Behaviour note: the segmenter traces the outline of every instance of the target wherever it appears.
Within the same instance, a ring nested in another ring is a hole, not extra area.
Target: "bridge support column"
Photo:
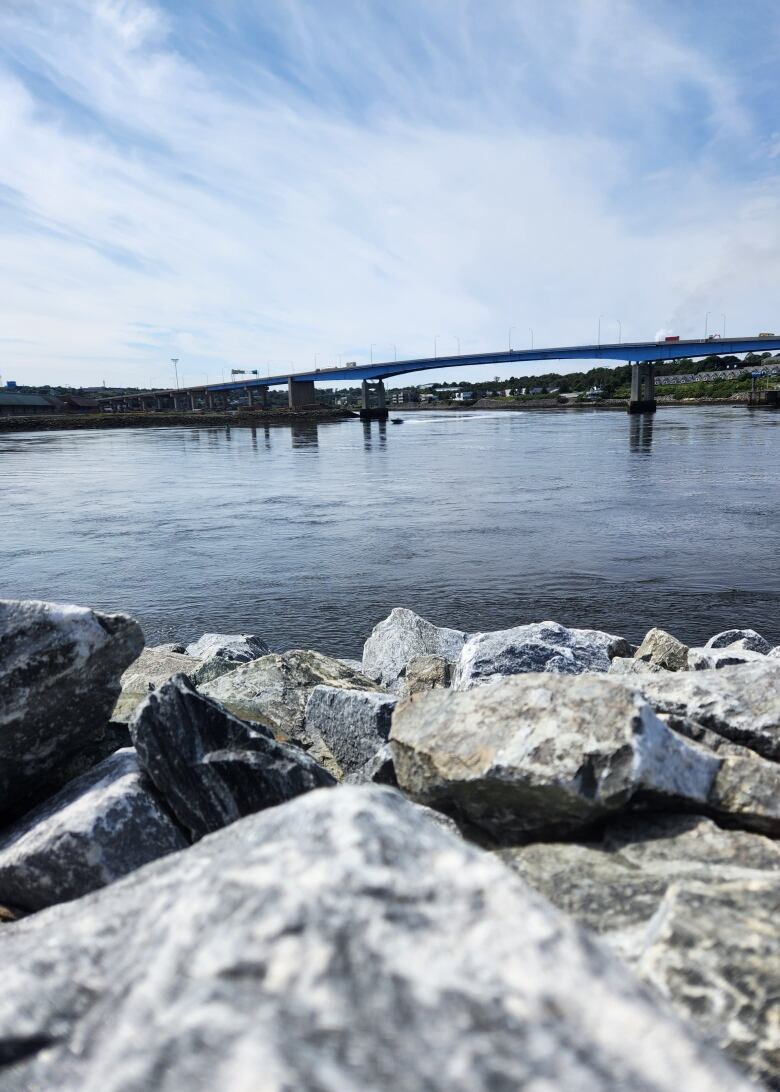
[[[297,409],[315,406],[314,380],[308,380],[296,381],[291,378],[288,381],[288,404],[290,409]]]
[[[362,383],[362,400],[360,414],[361,419],[366,420],[376,419],[386,420],[388,416],[388,411],[386,407],[385,391],[383,381],[372,382],[365,380]]]
[[[193,413],[197,408],[197,399],[195,394],[191,393],[189,397],[190,405],[190,409]]]
[[[246,393],[248,401],[248,405],[249,409],[253,409],[255,405],[255,393],[253,387],[246,387]]]
[[[654,389],[655,368],[652,362],[647,361],[633,363],[631,370],[631,384],[628,410],[629,414],[644,413],[652,413],[656,411],[656,405]]]

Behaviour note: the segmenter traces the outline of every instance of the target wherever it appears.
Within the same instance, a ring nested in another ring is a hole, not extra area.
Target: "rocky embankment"
[[[63,414],[20,416],[0,415],[0,433],[39,431],[180,427],[261,427],[266,425],[293,424],[300,422],[337,420],[357,416],[351,411],[323,406],[294,410],[284,408],[220,411],[176,412],[138,412]]]
[[[0,1089],[160,1090],[534,1090],[707,1092],[780,1086],[780,652],[752,630],[728,630],[696,649],[653,629],[637,649],[615,635],[547,622],[476,635],[441,627],[400,608],[376,626],[358,663],[307,650],[272,652],[260,636],[207,634],[192,645],[147,647],[134,620],[70,606],[0,601],[0,958],[5,980],[0,1003]]]

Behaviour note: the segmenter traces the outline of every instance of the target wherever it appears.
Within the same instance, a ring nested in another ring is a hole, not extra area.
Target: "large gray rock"
[[[230,673],[199,687],[200,692],[217,700],[242,719],[260,722],[272,728],[277,738],[283,741],[292,740],[309,750],[314,758],[338,776],[338,767],[322,738],[306,731],[305,711],[308,698],[315,686],[324,685],[355,690],[376,691],[380,688],[365,676],[350,669],[338,660],[313,651],[293,650],[283,654],[271,654],[240,666]]]
[[[145,647],[140,655],[121,676],[121,691],[112,714],[112,720],[117,723],[127,723],[138,705],[144,700],[146,696],[176,674],[192,675],[204,664],[201,659],[171,650],[169,645]]]
[[[580,1092],[714,1092],[748,1092],[749,1087],[729,1064],[654,1000],[616,958],[489,856],[440,829],[392,790],[339,788],[251,816],[95,895],[0,928],[4,988],[0,995],[0,1036],[6,1088],[57,1088],[59,1092],[168,1092],[258,1088],[388,1092],[496,1092],[500,1089],[568,1089]]]
[[[399,678],[411,661],[423,656],[437,656],[450,663],[457,661],[468,635],[463,631],[437,626],[406,608],[394,608],[388,617],[376,625],[364,646],[363,655],[363,670],[366,675],[391,689],[399,687]]]
[[[0,600],[0,818],[18,815],[60,787],[80,770],[80,760],[88,751],[91,765],[113,749],[113,741],[107,738],[107,725],[119,691],[122,671],[136,658],[144,643],[139,625],[124,614],[106,615],[81,607],[33,601]]]
[[[188,843],[160,803],[150,782],[140,770],[134,750],[127,748],[113,754],[2,832],[0,839],[0,901],[32,911],[78,897],[110,883],[149,862],[185,847]]]
[[[566,912],[601,935],[643,977],[662,992],[682,1016],[701,1027],[752,1074],[776,1088],[780,1080],[780,1057],[777,1052],[776,1001],[780,987],[780,942],[776,928],[780,890],[780,846],[759,835],[723,830],[707,819],[672,815],[633,815],[608,822],[602,840],[590,844],[542,843],[500,851],[503,861]]]
[[[703,805],[708,801],[723,760],[686,740],[661,722],[637,691],[621,680],[593,675],[576,676],[536,674],[500,679],[469,691],[433,691],[402,702],[395,711],[390,735],[398,784],[415,800],[472,822],[501,841],[578,829],[626,806],[637,793]]]
[[[634,655],[636,660],[661,668],[672,671],[688,670],[688,647],[666,631],[658,628],[652,628],[646,635]]]
[[[749,651],[767,655],[772,647],[768,641],[755,631],[751,629],[730,629],[719,633],[708,640],[705,647],[711,649],[729,649],[741,651]]]
[[[396,697],[384,693],[349,690],[338,687],[318,685],[311,692],[305,709],[305,731],[312,738],[322,738],[345,776],[355,773],[366,765],[387,741],[390,730],[392,712],[397,702]]]
[[[130,732],[144,768],[176,818],[194,840],[252,813],[282,803],[312,789],[336,784],[333,778],[305,753],[276,741],[268,728],[244,723],[211,699],[199,694],[185,676],[176,676],[144,700],[130,721]]]
[[[623,638],[593,630],[570,629],[554,622],[542,622],[500,631],[474,634],[464,645],[453,678],[453,688],[464,690],[502,676],[533,672],[545,672],[575,675],[585,672],[608,672],[612,658],[616,656],[630,656],[633,648]]]
[[[690,720],[773,761],[780,761],[780,662],[767,657],[759,662],[714,670],[683,673],[661,673],[632,680],[657,711],[682,720]]]
[[[187,655],[203,660],[215,657],[237,663],[245,663],[265,655],[271,650],[263,639],[253,634],[231,634],[207,633],[186,647]]]
[[[690,648],[688,652],[688,666],[690,670],[715,670],[737,665],[761,661],[767,658],[764,654],[740,648],[736,645],[720,648],[701,647],[697,648]]]

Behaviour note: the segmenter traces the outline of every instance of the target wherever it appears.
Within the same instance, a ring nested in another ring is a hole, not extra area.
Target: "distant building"
[[[459,402],[471,401],[475,399],[476,395],[473,391],[467,390],[460,390],[455,392],[452,397],[454,401],[461,401]]]
[[[393,389],[387,392],[387,399],[391,405],[397,405],[420,402],[420,395],[416,388],[412,387]]]
[[[0,390],[0,415],[26,416],[40,414],[51,414],[58,411],[53,400],[41,394],[27,394]]]

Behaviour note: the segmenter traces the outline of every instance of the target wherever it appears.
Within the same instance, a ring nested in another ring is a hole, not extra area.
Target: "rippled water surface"
[[[0,435],[3,506],[0,521],[0,596],[53,599],[129,611],[141,621],[149,642],[193,639],[205,630],[259,632],[276,648],[311,647],[341,655],[358,655],[366,634],[394,605],[407,605],[435,621],[474,631],[545,619],[612,630],[637,641],[651,625],[659,625],[694,643],[730,625],[750,625],[780,644],[780,521],[777,508],[780,414],[736,407],[664,408],[652,419],[605,411],[577,412],[420,413],[403,415],[403,424],[347,421],[262,428],[81,431]]]

